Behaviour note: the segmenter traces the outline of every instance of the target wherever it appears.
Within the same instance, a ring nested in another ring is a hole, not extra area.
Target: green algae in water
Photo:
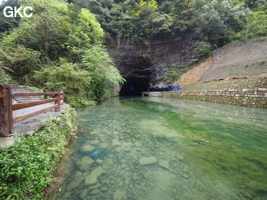
[[[56,198],[61,199],[144,199],[148,200],[175,199],[204,199],[253,199],[262,200],[267,198],[267,125],[267,110],[238,107],[211,103],[147,97],[149,98],[135,98],[134,102],[129,99],[122,99],[114,98],[102,103],[98,106],[78,110],[81,121],[81,127],[84,133],[78,137],[76,144],[72,148],[73,152],[70,167],[70,173]],[[90,145],[95,149],[104,148],[110,153],[99,160],[92,161],[81,152],[81,146]],[[152,163],[145,165],[139,162],[141,158]]]

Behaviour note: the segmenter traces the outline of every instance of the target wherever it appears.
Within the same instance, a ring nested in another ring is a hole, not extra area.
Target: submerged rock
[[[94,175],[91,174],[85,178],[85,186],[92,185],[97,183],[97,177]]]
[[[66,192],[63,197],[63,199],[68,198],[71,196],[71,192]]]
[[[103,160],[99,159],[98,159],[95,161],[99,164],[102,164],[103,162]]]
[[[98,189],[95,189],[89,193],[92,194],[94,195],[99,193],[101,191]]]
[[[138,147],[142,146],[142,143],[139,142],[135,142],[135,146]]]
[[[113,199],[116,200],[121,200],[126,199],[127,192],[125,191],[115,191],[117,192],[113,193]]]
[[[113,148],[115,146],[120,146],[121,144],[121,143],[117,138],[112,140],[112,144]]]
[[[183,160],[184,158],[182,155],[178,154],[177,153],[175,157],[179,160]]]
[[[98,167],[91,172],[91,175],[96,175],[94,176],[98,177],[102,174],[103,170],[102,166],[100,166]]]
[[[184,173],[182,174],[183,178],[188,179],[189,176],[186,174]]]
[[[93,145],[95,145],[99,144],[99,140],[95,140],[91,141],[92,146]]]
[[[101,187],[101,184],[94,184],[96,185],[89,186],[88,189],[90,191],[98,188]]]
[[[83,177],[81,172],[79,171],[78,171],[75,176],[73,180],[67,187],[67,191],[70,191],[79,186],[84,179],[84,177]]]
[[[91,152],[96,148],[94,146],[90,145],[85,145],[81,147],[80,150],[82,153],[87,153]]]
[[[88,192],[88,190],[86,189],[84,189],[81,194],[80,197],[80,198],[84,199],[82,198],[85,198]]]
[[[108,188],[105,186],[100,189],[105,192],[106,191],[108,191]]]
[[[168,170],[169,168],[169,162],[166,160],[159,160],[159,166],[160,166]]]
[[[85,173],[86,178],[85,179],[85,184],[86,186],[91,185],[93,185],[97,183],[97,178],[103,173],[103,169],[102,166],[100,166],[96,168],[89,174],[91,175],[86,175],[89,173]]]
[[[81,160],[77,160],[76,163],[76,164],[79,168],[81,171],[88,171],[90,169],[94,162],[94,160],[93,160],[88,156],[84,156]]]
[[[140,166],[141,165],[146,165],[153,164],[157,163],[157,159],[154,157],[143,157],[139,159]]]
[[[103,159],[107,154],[108,156],[108,150],[103,148],[98,148],[100,149],[96,149],[92,151],[92,152],[88,154],[90,158],[94,159],[92,160],[96,160],[98,159],[103,160]]]

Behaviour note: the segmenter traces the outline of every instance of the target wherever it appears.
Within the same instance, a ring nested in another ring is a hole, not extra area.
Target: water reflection
[[[265,110],[201,102],[152,97],[128,98],[123,99],[113,98],[95,107],[79,109],[80,122],[83,133],[79,135],[77,141],[72,148],[73,152],[69,168],[69,174],[60,191],[56,196],[57,199],[102,199],[116,199],[165,200],[179,199],[183,200],[234,199],[253,199],[262,200],[267,198],[267,157],[266,153],[267,145],[267,111]]]

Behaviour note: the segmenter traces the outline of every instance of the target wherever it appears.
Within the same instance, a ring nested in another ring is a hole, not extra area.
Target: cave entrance
[[[126,78],[125,77],[126,81],[122,86],[119,95],[122,96],[141,96],[143,91],[147,91],[150,86],[149,84],[150,80],[151,79],[145,78]]]

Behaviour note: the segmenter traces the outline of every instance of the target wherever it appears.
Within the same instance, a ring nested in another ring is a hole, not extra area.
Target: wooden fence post
[[[44,95],[44,99],[47,99],[49,97],[46,95]],[[48,89],[45,89],[42,91],[47,92],[48,92]]]
[[[61,103],[63,106],[64,102],[64,90],[61,90],[60,93],[61,93],[60,98],[61,96]]]
[[[57,92],[59,93],[55,95],[55,97],[57,100],[56,99],[55,104],[57,104],[57,108],[55,108],[55,111],[58,112],[60,111],[60,101],[61,97],[60,99],[61,93],[61,89],[56,88],[55,91],[56,92]]]
[[[13,123],[12,104],[12,90],[10,85],[0,85],[0,136],[4,136],[5,137],[9,136],[10,133],[11,135],[13,128]]]

